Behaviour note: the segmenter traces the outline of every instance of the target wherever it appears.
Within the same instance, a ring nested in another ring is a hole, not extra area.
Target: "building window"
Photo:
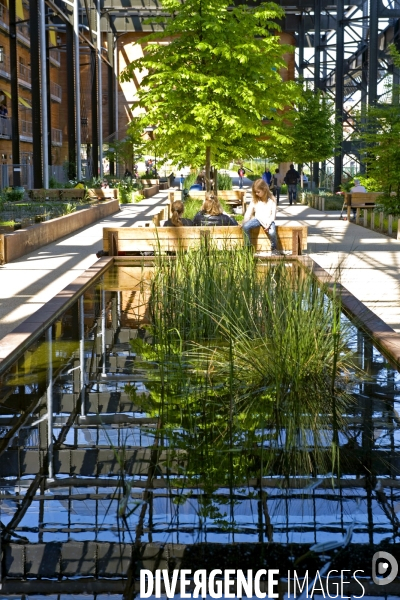
[[[4,62],[4,46],[0,46],[0,63]]]

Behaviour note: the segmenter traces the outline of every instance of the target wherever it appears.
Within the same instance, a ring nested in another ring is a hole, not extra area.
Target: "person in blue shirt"
[[[184,177],[182,173],[181,175],[180,178],[180,190],[184,189],[183,188],[184,181]]]
[[[265,182],[270,187],[271,182],[272,178],[272,175],[269,169],[267,168],[262,175],[262,178]]]

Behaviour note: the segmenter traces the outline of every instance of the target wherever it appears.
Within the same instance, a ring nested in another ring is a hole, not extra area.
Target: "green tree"
[[[264,138],[278,131],[283,111],[295,97],[296,85],[292,82],[283,82],[279,70],[286,67],[282,55],[291,48],[280,44],[277,20],[284,16],[284,10],[274,3],[265,3],[255,8],[244,6],[231,7],[226,0],[163,0],[163,8],[171,14],[163,30],[141,40],[146,46],[144,57],[128,66],[121,78],[128,82],[137,68],[146,73],[139,91],[139,104],[146,112],[141,125],[157,125],[157,136],[161,155],[167,155],[179,166],[186,164],[197,166],[205,165],[208,176],[211,163],[219,167],[229,158],[259,154],[259,145],[264,143]],[[274,120],[275,129],[270,129],[267,123]],[[164,40],[170,43],[155,44]]]
[[[338,143],[338,139],[341,134],[342,125],[335,120],[335,111],[333,103],[319,90],[306,89],[301,91],[294,110],[286,123],[288,135],[291,139],[290,143],[283,146],[277,157],[281,161],[289,161],[299,163],[311,163],[323,161],[333,156]]]
[[[111,142],[108,150],[103,154],[111,161],[117,163],[123,162],[125,169],[128,169],[132,172],[135,163],[142,155],[146,146],[146,141],[143,135],[143,130],[136,119],[129,124],[127,132],[125,136],[122,140],[115,140]]]
[[[366,153],[364,157],[364,162],[367,168],[367,177],[360,177],[368,188],[377,191],[383,191],[379,204],[386,213],[400,216],[400,147],[399,143],[400,135],[399,87],[388,81],[386,92],[387,101],[366,107],[365,122],[362,131],[358,135],[366,149]],[[395,47],[391,46],[390,51],[394,64],[398,69],[400,66],[400,55]]]

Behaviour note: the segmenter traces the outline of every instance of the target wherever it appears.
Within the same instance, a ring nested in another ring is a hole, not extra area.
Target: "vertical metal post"
[[[9,0],[9,22],[10,34],[9,38],[10,50],[11,91],[11,108],[12,112],[11,116],[12,132],[12,161],[13,165],[20,165],[19,134],[19,117],[18,88],[17,39],[16,16],[16,0]],[[13,171],[13,185],[20,185],[20,171]]]
[[[117,35],[114,38],[114,63],[113,61],[114,69],[114,74],[115,92],[114,96],[115,100],[115,124],[114,122],[115,130],[115,135],[114,139],[118,139],[118,129],[119,125],[118,118],[118,77],[119,73],[118,50],[118,44]],[[118,162],[116,159],[115,164],[115,175],[118,176]]]
[[[298,74],[300,79],[303,78],[304,70],[304,56],[305,34],[305,27],[304,20],[305,16],[303,11],[300,16],[299,25],[299,55]]]
[[[46,331],[47,353],[47,407],[48,429],[48,477],[53,480],[54,477],[53,452],[53,359],[52,336],[52,325]]]
[[[99,155],[99,176],[103,178],[103,136],[102,125],[103,121],[102,102],[103,95],[102,88],[102,60],[101,56],[102,52],[101,48],[102,44],[101,25],[100,0],[97,0],[96,14],[97,18],[97,50],[98,56],[97,73],[98,95],[98,133]]]
[[[378,0],[370,0],[369,17],[369,35],[368,58],[368,97],[370,105],[375,103],[377,99],[378,64],[378,38],[379,16],[379,7]]]
[[[106,310],[105,291],[103,288],[101,291],[101,298],[102,308],[101,312],[102,318],[102,377],[106,377]]]
[[[111,32],[107,34],[108,58],[112,66],[107,65],[108,102],[108,135],[111,143],[111,135],[115,133],[115,89],[114,80],[116,76],[114,61],[115,56],[114,49],[114,36]],[[114,161],[110,161],[110,175],[115,175],[115,168]]]
[[[43,159],[43,185],[46,190],[49,186],[49,171],[48,167],[49,163],[48,156],[48,118],[47,95],[47,79],[46,56],[46,40],[45,17],[45,0],[38,0],[39,14],[40,53],[40,68],[41,90],[42,131]]]
[[[34,84],[31,91],[32,103],[32,128],[33,142],[32,146],[33,162],[33,188],[43,188],[42,144],[41,135],[41,115],[40,104],[41,98],[40,87]],[[32,81],[36,82],[40,80],[40,62],[39,31],[38,8],[38,4],[37,0],[30,0],[29,8],[30,12],[30,41],[31,75]]]
[[[85,383],[86,379],[85,368],[85,343],[84,320],[84,298],[83,293],[79,299],[79,329],[80,351],[80,387],[81,409],[81,415],[83,418],[86,414],[85,398]]]
[[[76,169],[76,148],[75,125],[75,91],[74,68],[73,61],[69,59],[66,61],[67,75],[67,118],[68,140],[68,157],[69,165],[68,178],[72,179],[77,176]],[[66,26],[66,49],[67,57],[73,56],[74,40],[74,31],[72,26],[68,23]]]
[[[336,43],[336,78],[335,101],[336,117],[342,125],[343,119],[344,76],[344,2],[337,2],[337,20]],[[343,165],[342,143],[343,137],[343,133],[334,159],[334,166],[335,170],[334,175],[334,191],[338,191],[341,184]]]
[[[76,176],[79,181],[82,177],[81,158],[81,121],[80,98],[80,54],[79,31],[79,15],[78,11],[79,7],[79,0],[74,0],[73,18],[74,36],[74,45],[75,53],[74,51],[75,81],[75,103],[76,147]]]
[[[46,43],[45,47],[46,55],[46,76],[47,80],[46,91],[46,98],[48,117],[48,133],[47,137],[48,157],[48,167],[52,165],[52,154],[51,150],[52,146],[51,131],[51,97],[50,74],[49,45],[50,45],[49,23],[49,19],[46,14],[45,24],[46,22]],[[45,9],[48,15],[48,8],[46,7]]]
[[[314,67],[314,87],[315,91],[319,90],[321,85],[321,79],[320,75],[321,65],[320,53],[321,37],[321,5],[320,0],[314,0],[314,46],[315,50]],[[319,184],[319,162],[313,162],[313,177],[314,187],[318,190]]]
[[[95,51],[91,49],[90,54],[92,84],[91,87],[91,107],[92,125],[91,129],[92,133],[92,143],[91,147],[92,163],[92,173],[93,177],[98,177],[98,104],[97,81],[97,75],[98,71],[97,64],[97,56]]]

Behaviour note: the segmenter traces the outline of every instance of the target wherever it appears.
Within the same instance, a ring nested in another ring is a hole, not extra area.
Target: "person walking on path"
[[[176,227],[189,226],[193,226],[193,222],[191,219],[183,218],[182,216],[184,212],[184,206],[183,202],[178,200],[173,202],[171,208],[172,213],[171,218],[165,221],[164,227],[169,227],[173,226]]]
[[[269,169],[270,168],[266,168],[263,174],[262,173],[262,178],[266,184],[270,187],[272,178],[272,175]]]
[[[276,199],[271,192],[269,187],[263,179],[258,179],[253,183],[252,190],[252,199],[246,211],[243,221],[243,229],[245,245],[251,247],[250,233],[251,229],[261,226],[270,239],[271,245],[271,255],[279,255],[282,253],[277,250],[277,237],[275,223],[277,204]]]
[[[275,171],[274,178],[273,176],[274,184],[274,194],[276,198],[277,202],[278,205],[279,203],[281,187],[284,181],[284,176],[280,172],[279,168],[278,167]]]
[[[183,190],[184,178],[183,174],[181,174],[180,179],[180,190]]]
[[[243,178],[245,174],[243,167],[241,167],[238,169],[239,183],[239,188],[242,189],[243,187]]]
[[[290,168],[287,172],[285,178],[285,182],[288,187],[288,192],[289,204],[292,205],[293,201],[296,202],[297,190],[297,185],[300,180],[300,176],[298,172],[294,169],[294,165],[290,163]]]

